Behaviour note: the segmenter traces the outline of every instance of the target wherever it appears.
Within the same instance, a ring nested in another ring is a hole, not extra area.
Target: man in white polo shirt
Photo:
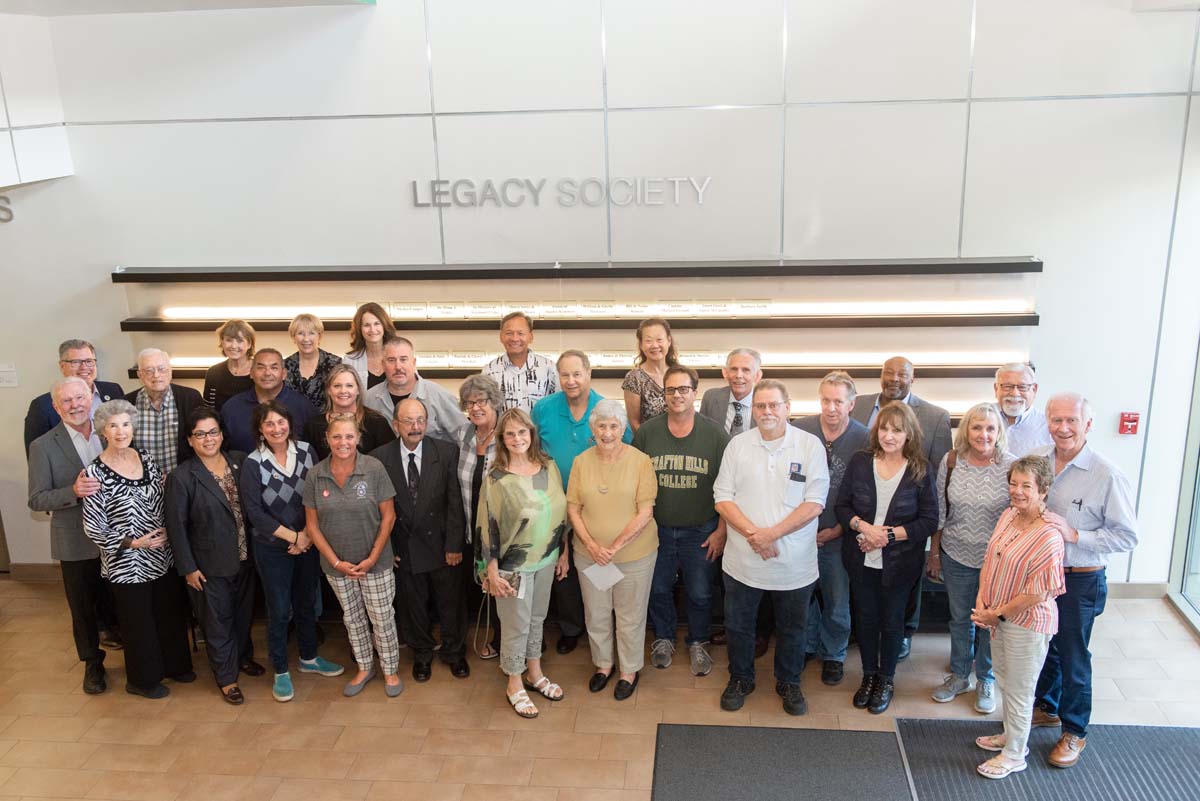
[[[768,593],[774,607],[777,638],[775,665],[776,689],[788,714],[803,715],[807,706],[800,687],[800,675],[803,668],[807,609],[818,577],[817,523],[825,504],[830,482],[824,446],[814,435],[788,425],[789,396],[785,385],[771,378],[758,383],[751,408],[756,427],[730,440],[713,490],[716,509],[729,526],[723,565],[725,585],[725,617],[731,677],[721,697],[721,708],[736,712],[755,688],[754,651],[757,610],[764,593]]]

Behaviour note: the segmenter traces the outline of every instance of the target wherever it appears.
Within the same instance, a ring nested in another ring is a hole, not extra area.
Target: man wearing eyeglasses
[[[1004,418],[1008,450],[1017,459],[1054,444],[1045,414],[1035,406],[1038,387],[1033,367],[1026,363],[1010,363],[1002,366],[996,371],[994,388],[997,405]]]
[[[730,679],[721,697],[721,708],[732,712],[742,708],[745,696],[755,690],[754,646],[757,610],[764,594],[771,596],[778,635],[774,667],[777,693],[782,697],[785,713],[802,716],[808,709],[799,683],[804,665],[807,611],[819,574],[816,541],[818,519],[826,503],[830,480],[824,448],[816,437],[788,424],[789,398],[786,387],[777,380],[765,379],[756,386],[752,411],[756,428],[732,438],[725,451],[714,489],[715,508],[728,525],[728,535],[723,560],[725,587],[725,624],[728,642]]]
[[[125,398],[125,393],[121,386],[115,383],[96,380],[97,362],[95,348],[91,343],[81,339],[68,339],[59,346],[59,369],[64,377],[79,377],[85,381],[92,393],[89,418],[98,406],[105,401]],[[25,420],[24,442],[27,458],[32,441],[56,427],[62,420],[55,408],[49,392],[37,397],[31,401]]]
[[[181,462],[195,454],[189,442],[186,422],[194,410],[203,404],[202,396],[196,389],[171,383],[172,373],[168,353],[155,348],[149,348],[140,352],[137,359],[138,373],[142,386],[129,395],[128,400],[135,405],[139,415],[133,441],[134,447],[147,451],[166,475]]]

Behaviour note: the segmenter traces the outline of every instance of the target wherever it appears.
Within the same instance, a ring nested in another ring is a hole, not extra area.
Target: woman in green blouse
[[[533,690],[553,701],[563,698],[563,689],[543,675],[540,662],[543,627],[555,575],[565,577],[568,567],[562,546],[565,532],[565,498],[558,468],[542,449],[536,428],[527,413],[517,407],[504,413],[497,424],[496,453],[492,469],[485,475],[476,522],[476,539],[486,574],[483,581],[486,590],[495,597],[502,633],[500,667],[508,677],[506,696],[518,715],[531,719],[539,713],[526,691]]]

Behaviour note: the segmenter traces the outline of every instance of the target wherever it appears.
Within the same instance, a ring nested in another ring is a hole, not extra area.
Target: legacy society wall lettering
[[[616,206],[655,206],[693,204],[702,206],[712,177],[682,177],[634,178],[616,177],[606,182],[599,178],[559,178],[545,197],[547,204],[552,200],[564,208],[578,205],[599,206],[610,200]],[[412,202],[415,207],[519,207],[524,205],[541,206],[548,179],[511,177],[502,179],[445,179],[411,183]]]
[[[7,196],[0,196],[0,223],[6,223],[11,222],[14,218],[14,213],[11,207],[11,202]]]

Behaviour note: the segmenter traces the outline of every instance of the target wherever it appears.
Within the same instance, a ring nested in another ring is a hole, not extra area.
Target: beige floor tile
[[[1144,701],[1106,701],[1094,699],[1091,722],[1097,724],[1110,724],[1165,725],[1167,720],[1156,703]]]
[[[1168,640],[1179,641],[1183,641],[1193,643],[1197,642],[1197,635],[1187,623],[1180,619],[1175,618],[1155,621],[1153,625],[1160,630]]]
[[[37,670],[23,670],[12,672],[2,686],[7,689],[23,693],[51,693],[55,694],[81,692],[81,680],[70,673],[48,673]]]
[[[627,733],[638,734],[655,734],[663,714],[661,710],[643,710],[627,708],[616,710],[583,707],[578,710],[574,731],[582,733],[617,734]]]
[[[1120,646],[1117,640],[1108,637],[1098,636],[1094,636],[1089,644],[1089,648],[1094,658],[1108,658],[1121,659],[1126,658],[1126,653]],[[1136,653],[1129,656],[1137,657],[1141,655]],[[1154,655],[1148,655],[1148,658]]]
[[[544,732],[521,731],[516,733],[508,753],[515,756],[542,758],[594,759],[599,758],[603,734],[560,733],[548,738]]]
[[[162,706],[157,718],[161,720],[190,724],[205,723],[227,723],[237,721],[246,707],[235,706],[225,703],[214,703],[214,698],[185,698],[173,696]],[[268,699],[265,703],[274,703],[272,699]],[[243,683],[243,690],[247,689]]]
[[[1092,657],[1093,676],[1114,679],[1158,679],[1167,677],[1158,661],[1153,659],[1121,659],[1098,657]]]
[[[93,743],[65,742],[21,741],[15,743],[0,759],[0,765],[15,767],[76,769],[82,768],[84,764],[101,745]]]
[[[0,764],[3,764],[2,758],[16,745],[18,741],[14,739],[0,739]]]
[[[534,762],[530,783],[535,786],[565,787],[623,788],[625,779],[624,770],[625,762],[618,760],[537,758]]]
[[[281,781],[271,798],[272,801],[359,801],[365,799],[372,783],[365,781],[322,779],[290,778]]]
[[[1163,715],[1171,725],[1196,727],[1200,727],[1200,703],[1158,702],[1158,706]]]
[[[1135,622],[1169,620],[1176,619],[1177,614],[1164,599],[1110,599],[1106,605],[1105,613],[1101,619],[1108,616],[1108,612],[1115,609],[1124,620]]]
[[[0,733],[0,737],[7,739],[70,742],[77,741],[92,725],[94,721],[73,718],[57,717],[22,716],[15,719]]]
[[[651,789],[653,780],[653,762],[643,762],[631,761],[626,763],[626,772],[623,786],[628,789],[636,789],[647,790]]]
[[[746,708],[734,712],[730,712],[720,709],[719,704],[711,702],[693,707],[676,707],[663,710],[662,723],[671,724],[704,725],[737,726],[751,725],[751,710]]]
[[[1125,700],[1125,696],[1118,687],[1116,680],[1109,678],[1102,678],[1093,676],[1092,687],[1093,698],[1097,700]]]
[[[762,712],[756,711],[751,713],[751,725],[756,726],[783,728],[834,729],[840,729],[840,716],[833,714],[824,714],[810,713],[800,716],[792,716],[781,709],[774,712]]]
[[[115,743],[131,745],[150,746],[163,744],[178,724],[172,721],[148,720],[140,720],[134,725],[129,719],[119,718],[101,718],[93,721],[93,725],[79,738],[86,742]]]
[[[650,790],[618,789],[577,788],[563,788],[558,791],[557,801],[650,801],[651,795]]]
[[[363,726],[343,726],[343,731],[333,749],[339,752],[361,752],[407,754],[415,754],[421,752],[422,745],[429,731],[425,729]]]
[[[271,798],[282,780],[275,777],[212,775],[199,774],[190,776],[187,784],[177,801],[265,801]]]
[[[113,683],[110,672],[109,692],[98,696],[84,696],[88,700],[76,713],[77,717],[90,719],[94,721],[103,718],[124,718],[127,725],[129,720],[158,720],[172,699],[165,700],[148,699],[130,695],[122,690],[125,682]]]
[[[431,729],[420,745],[420,754],[428,754],[450,756],[502,756],[511,753],[515,756],[533,756],[510,749],[514,742],[514,733],[510,731],[494,731],[486,730],[470,731],[447,729]],[[556,741],[571,735],[561,735],[552,739]],[[540,739],[546,739],[543,734]]]
[[[528,785],[533,769],[533,759],[518,757],[448,756],[443,758],[442,766],[437,779],[440,783]]]
[[[656,748],[656,735],[618,734],[603,734],[601,738],[601,744],[598,759],[610,760],[643,761],[653,760]]]
[[[407,755],[363,753],[357,754],[348,778],[356,780],[433,782],[437,781],[443,758],[435,755]]]
[[[0,706],[0,715],[74,716],[92,698],[86,695],[80,694],[18,693]]]
[[[463,704],[474,689],[471,684],[457,680],[443,678],[443,680],[424,683],[406,680],[404,692],[398,699],[407,704],[420,705],[454,705]],[[379,683],[378,695],[385,698],[381,680]],[[402,674],[402,679],[407,674]],[[371,687],[364,694],[370,691]]]
[[[444,784],[405,782],[377,781],[372,784],[365,801],[460,801],[463,797],[465,786],[460,784]],[[496,801],[496,796],[488,796],[492,801]]]
[[[13,773],[0,786],[0,795],[34,797],[55,797],[82,798],[100,781],[105,774],[99,771],[46,768],[3,768]]]
[[[1169,702],[1173,700],[1184,698],[1197,698],[1200,693],[1200,680],[1165,679],[1157,680],[1135,679],[1116,679],[1115,683],[1126,700],[1133,701],[1158,701]]]
[[[677,653],[676,660],[670,668],[664,669],[655,669],[647,663],[647,667],[640,672],[639,691],[643,688],[705,688],[696,683],[709,677],[696,677],[690,672],[686,650],[682,649]],[[714,665],[714,671],[709,676],[715,676],[722,681],[722,687],[728,675],[717,675],[718,671]],[[589,668],[588,673],[590,678],[591,669]],[[682,652],[682,659],[678,656]]]
[[[402,727],[411,705],[406,703],[358,703],[356,699],[352,701],[330,702],[319,723],[327,725],[388,727]]]
[[[92,799],[106,799],[110,801],[174,801],[187,785],[188,777],[180,775],[119,771],[107,771],[92,787],[86,797]]]
[[[462,796],[462,801],[556,801],[562,791],[551,787],[508,786],[500,785],[467,785]]]
[[[1177,657],[1173,655],[1164,655],[1156,660],[1166,677],[1174,679],[1194,679],[1200,675],[1200,656],[1184,657]]]
[[[843,730],[862,731],[880,731],[893,732],[895,728],[894,717],[882,715],[871,715],[864,710],[862,714],[855,714],[851,713],[838,715],[839,728]]]
[[[246,723],[284,723],[295,726],[300,725],[319,724],[329,708],[329,702],[294,701],[286,703],[273,702],[269,703],[246,704],[237,720]]]
[[[355,754],[315,750],[272,750],[264,756],[259,775],[287,778],[346,779],[355,761]]]
[[[715,699],[719,699],[719,694],[709,689],[682,688],[676,687],[639,687],[636,694],[637,705],[638,709],[674,709],[686,707],[703,706],[711,705]]]
[[[539,707],[539,717],[532,719],[520,718],[510,707],[499,709],[493,709],[486,727],[491,730],[554,732],[568,732],[574,730],[577,719],[577,708],[557,707],[543,708]]]
[[[487,727],[495,710],[488,708],[474,708],[463,705],[418,704],[411,707],[404,723],[405,727],[428,729],[446,729],[477,730]]]
[[[15,767],[0,766],[0,789],[12,777],[14,776],[19,769]],[[0,791],[0,795],[4,795],[2,791]]]
[[[168,772],[192,775],[197,774],[204,774],[230,776],[253,776],[258,774],[264,763],[267,752],[233,748],[203,748],[187,747],[181,749],[180,757],[169,767]]]
[[[195,748],[236,748],[249,749],[262,744],[267,751],[272,745],[259,739],[259,724],[235,722],[196,722],[194,723],[179,723],[164,741],[164,745],[177,745]]]
[[[255,737],[256,742],[263,745],[269,745],[271,749],[288,750],[312,750],[319,751],[332,749],[344,728],[340,726],[310,725],[298,725],[286,723],[268,723],[260,725]]]
[[[83,765],[83,769],[160,773],[167,772],[183,752],[183,747],[157,745],[137,747],[131,747],[125,744],[102,744]]]

